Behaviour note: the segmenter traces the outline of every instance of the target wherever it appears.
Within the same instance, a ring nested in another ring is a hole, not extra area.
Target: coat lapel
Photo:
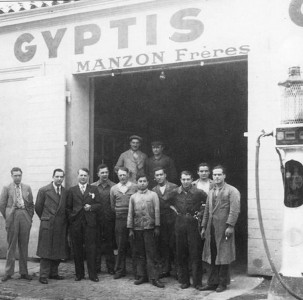
[[[58,206],[57,211],[58,212],[62,205],[62,203],[65,198],[65,189],[62,185],[61,187],[61,194],[59,198],[59,202]]]

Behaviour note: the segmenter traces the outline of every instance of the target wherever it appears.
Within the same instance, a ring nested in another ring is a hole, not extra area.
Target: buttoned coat
[[[79,185],[71,187],[68,193],[67,204],[66,206],[69,222],[72,223],[76,221],[84,214],[87,225],[93,227],[97,226],[97,211],[101,209],[101,200],[99,192],[97,187],[87,184],[87,186],[84,195],[81,191]],[[84,208],[85,204],[91,205],[91,211],[85,211]]]
[[[124,167],[128,168],[130,172],[129,175],[129,180],[132,182],[136,182],[136,176],[139,172],[144,170],[145,162],[147,158],[147,155],[139,150],[136,152],[138,155],[138,157],[136,161],[133,156],[133,152],[129,149],[121,154],[116,164],[116,168],[120,167]]]
[[[35,210],[41,222],[40,223],[37,252],[37,256],[49,259],[67,259],[67,224],[66,203],[67,193],[64,187],[61,188],[61,196],[57,195],[52,182],[50,184],[38,190],[35,206]]]
[[[14,220],[14,215],[15,209],[14,204],[16,200],[15,184],[13,183],[12,183],[7,186],[4,186],[0,196],[0,211],[6,221],[6,228],[10,227]],[[30,186],[22,183],[20,183],[21,190],[25,208],[28,214],[29,220],[31,223],[34,213],[34,207],[32,191]]]
[[[207,200],[202,223],[202,227],[206,228],[204,248],[202,256],[202,260],[211,263],[211,251],[210,247],[211,235],[211,224],[213,223],[215,230],[215,237],[217,250],[216,265],[229,264],[234,261],[236,256],[235,251],[235,234],[232,234],[231,237],[226,240],[225,235],[225,231],[229,224],[230,225],[235,226],[240,210],[240,193],[236,188],[226,183],[219,191],[214,208],[213,203],[215,189],[210,190]]]

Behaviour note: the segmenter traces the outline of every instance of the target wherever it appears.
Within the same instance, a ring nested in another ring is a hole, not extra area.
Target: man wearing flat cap
[[[136,178],[137,174],[144,171],[145,162],[147,158],[146,154],[139,150],[142,142],[142,138],[140,136],[136,135],[132,135],[129,139],[130,143],[130,149],[122,153],[119,158],[116,164],[115,169],[116,170],[120,167],[126,167],[129,171],[129,181],[136,183]]]
[[[153,141],[151,144],[152,148],[153,156],[148,158],[146,161],[145,166],[145,173],[147,174],[149,182],[149,188],[151,189],[157,185],[157,183],[154,179],[154,171],[156,168],[160,168],[165,169],[167,176],[167,181],[175,183],[177,179],[177,173],[174,162],[171,158],[166,155],[163,154],[164,147],[164,143],[162,141],[156,140],[158,141]]]

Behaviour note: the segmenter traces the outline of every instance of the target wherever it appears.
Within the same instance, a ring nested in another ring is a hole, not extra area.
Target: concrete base
[[[289,294],[289,293],[281,284],[277,277],[273,276],[268,294],[268,298],[266,299],[273,300],[290,300],[299,299]],[[303,300],[303,277],[282,277],[284,283],[288,286],[291,291],[297,295]]]

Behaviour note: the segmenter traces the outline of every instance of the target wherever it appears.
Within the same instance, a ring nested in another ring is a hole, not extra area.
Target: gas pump
[[[289,77],[283,82],[278,83],[282,87],[281,108],[281,115],[280,124],[275,128],[276,150],[279,155],[284,186],[284,210],[281,270],[277,272],[269,253],[262,221],[259,222],[266,252],[273,270],[275,274],[272,279],[268,297],[268,299],[303,299],[303,81],[301,77],[300,67],[291,67],[289,70]],[[258,178],[256,174],[256,191],[258,188]],[[258,142],[260,142],[260,137],[267,136],[264,134],[259,137]],[[259,196],[259,191],[257,191],[257,201]],[[258,212],[260,220],[261,213]]]

